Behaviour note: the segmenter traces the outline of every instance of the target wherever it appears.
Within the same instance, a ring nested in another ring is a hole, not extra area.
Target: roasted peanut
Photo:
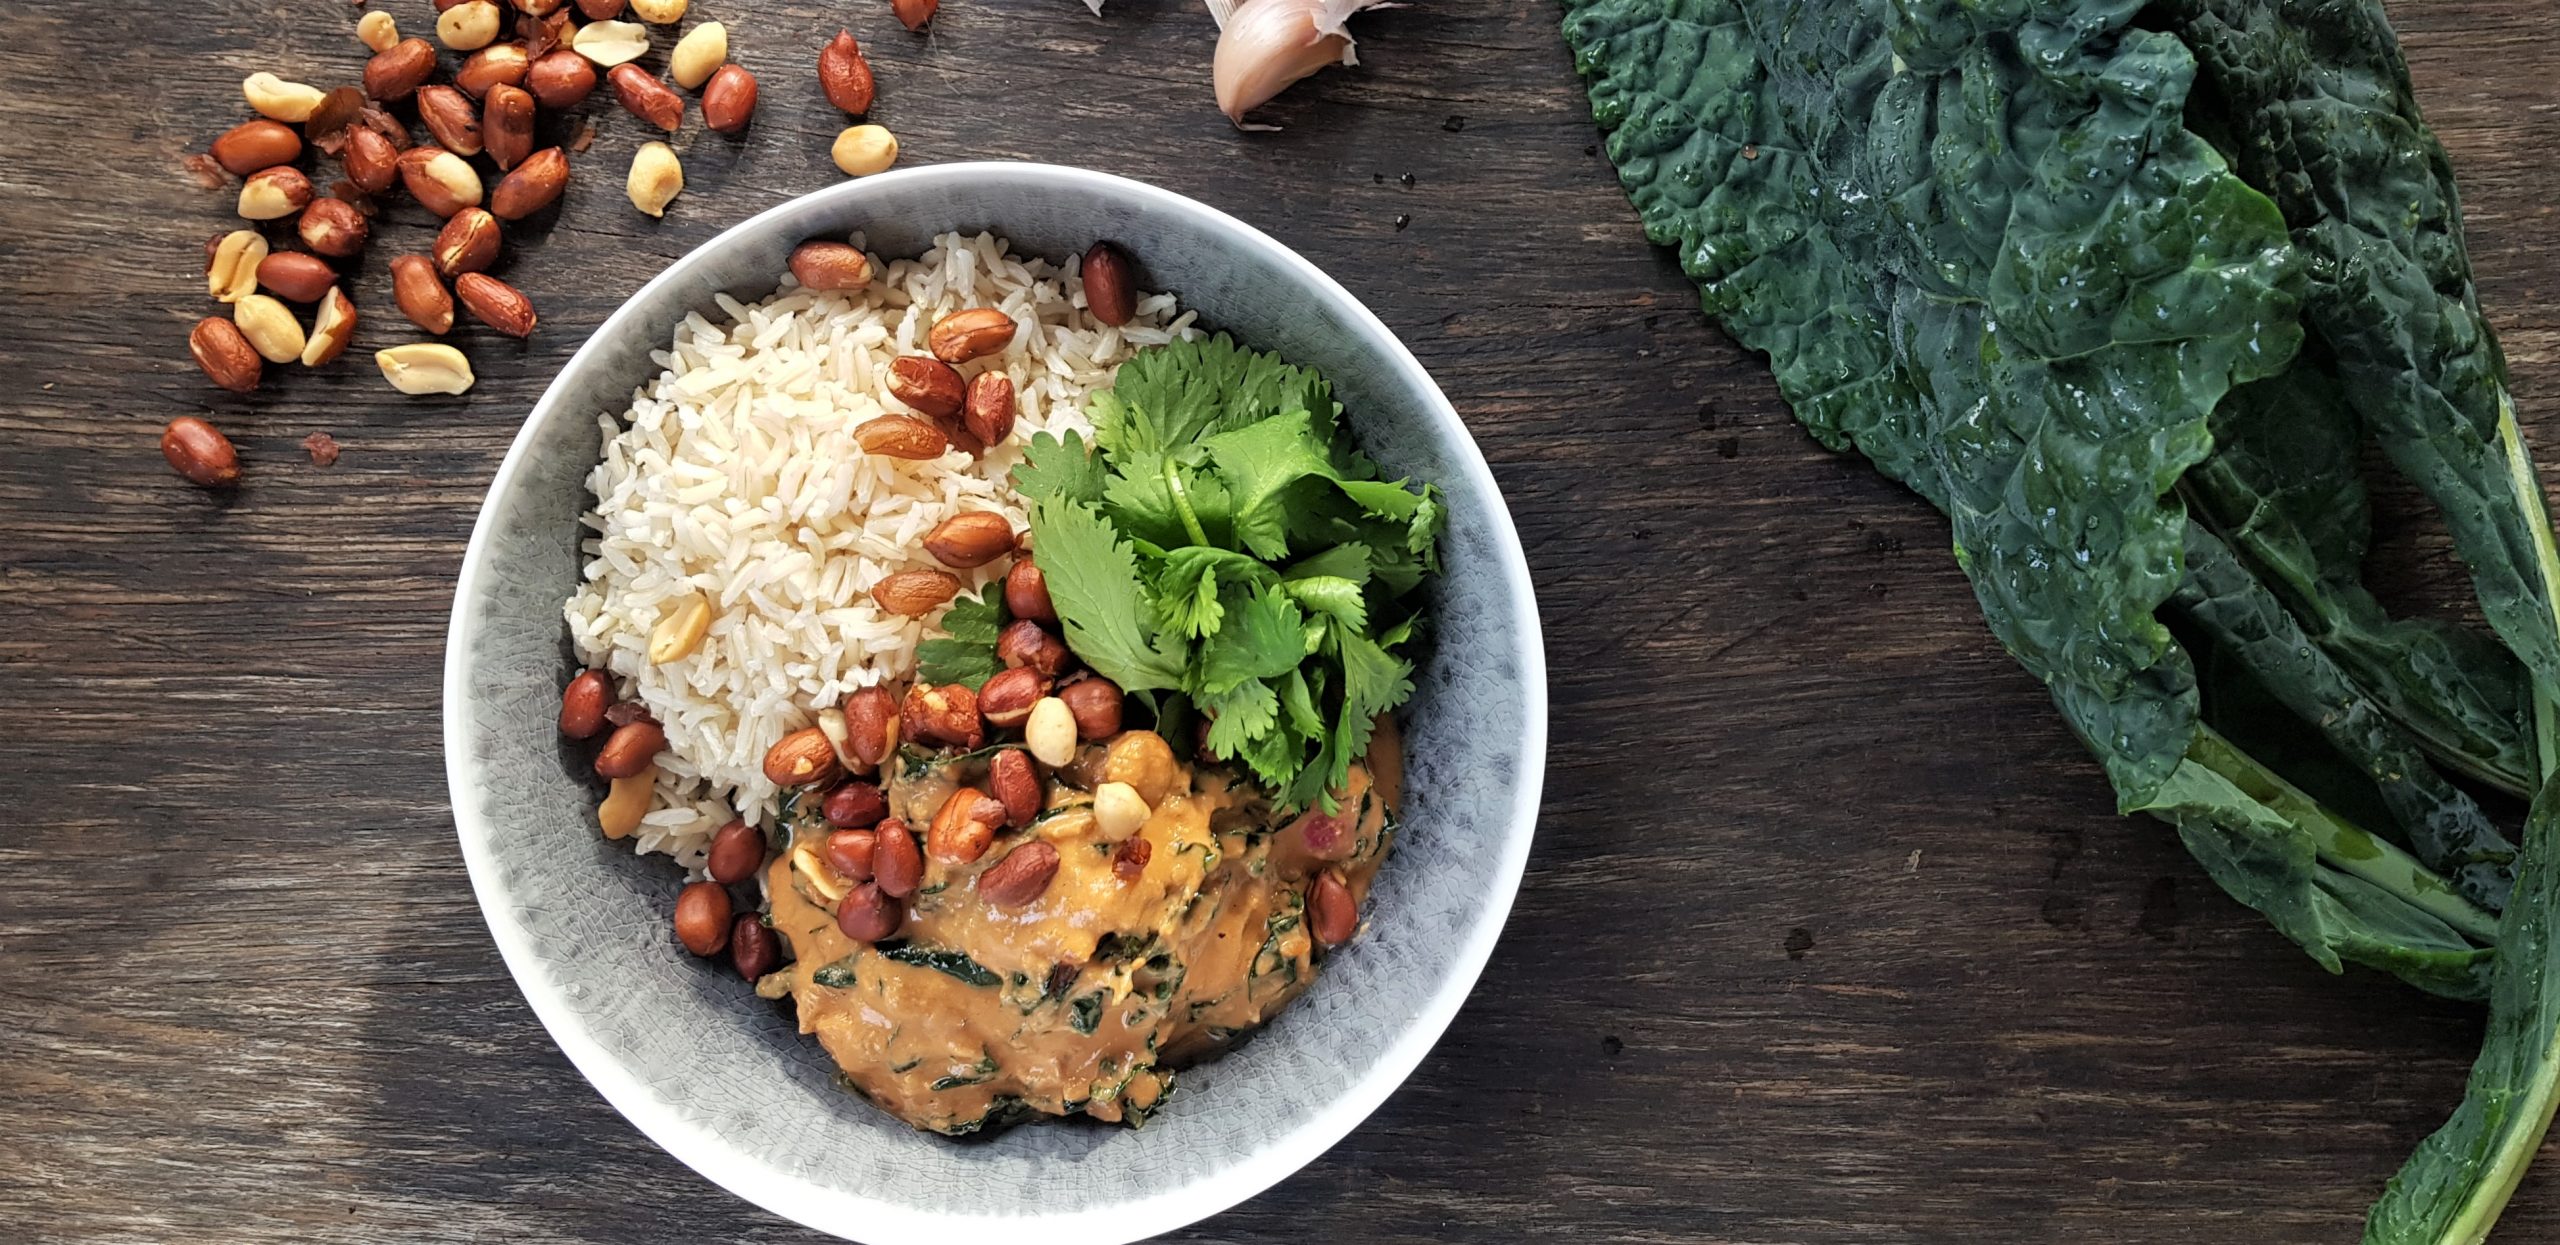
[[[313,189],[306,176],[290,166],[276,166],[256,172],[243,182],[237,201],[237,214],[249,220],[273,220],[295,215],[312,201]]]
[[[1000,634],[997,645],[997,657],[1008,667],[1026,668],[1044,678],[1056,678],[1072,664],[1072,657],[1063,640],[1036,621],[1021,617],[1006,625]]]
[[[1015,539],[1013,528],[1005,516],[989,511],[969,511],[953,515],[931,529],[921,541],[927,553],[946,566],[958,569],[974,569],[1010,552]]]
[[[451,297],[436,273],[433,262],[426,257],[412,254],[399,256],[391,262],[390,269],[394,283],[395,302],[405,316],[414,324],[430,333],[443,334],[451,329],[454,319],[454,307]]]
[[[442,85],[425,85],[415,91],[415,100],[420,119],[438,145],[457,155],[466,157],[479,154],[483,149],[483,132],[478,110],[471,99],[458,89]],[[473,0],[485,4],[488,0]]]
[[[1034,704],[1025,724],[1025,743],[1035,758],[1052,769],[1066,765],[1074,759],[1077,742],[1076,722],[1064,701],[1055,696],[1045,696]]]
[[[991,793],[1004,807],[1008,824],[1017,827],[1027,826],[1040,813],[1041,799],[1040,781],[1029,754],[1021,749],[1008,748],[998,752],[990,759],[989,782]]]
[[[367,98],[359,88],[343,85],[325,92],[320,102],[303,124],[305,137],[313,145],[326,150],[341,136],[355,125],[369,106]]]
[[[627,11],[627,0],[576,0],[579,13],[590,21],[612,20],[620,17]]]
[[[920,884],[923,871],[923,858],[913,833],[903,821],[890,817],[874,828],[875,844],[872,856],[873,879],[883,893],[900,899],[913,894]]]
[[[957,365],[1005,350],[1015,337],[1017,326],[1011,316],[994,308],[968,308],[947,314],[930,327],[927,342],[932,354],[946,364]]]
[[[237,483],[241,473],[236,450],[228,439],[208,422],[195,416],[180,416],[170,420],[159,441],[164,457],[176,473],[191,482],[207,488],[227,488]]]
[[[1282,831],[1282,837],[1311,858],[1337,862],[1348,857],[1357,846],[1351,824],[1351,809],[1345,808],[1332,813],[1311,808]]]
[[[764,833],[740,819],[734,819],[714,832],[708,848],[705,869],[711,880],[725,884],[737,884],[747,881],[764,864],[766,845]]]
[[[209,294],[221,302],[232,304],[257,291],[266,281],[266,264],[270,258],[270,247],[263,236],[254,230],[242,229],[229,232],[220,238],[208,267],[207,278]],[[312,263],[320,263],[315,258],[303,256]]]
[[[710,599],[696,591],[678,602],[658,619],[651,632],[646,647],[647,658],[653,664],[663,664],[688,657],[698,648],[707,631],[713,612]]]
[[[487,46],[497,38],[501,24],[501,14],[497,5],[487,0],[466,0],[466,2],[445,10],[439,15],[436,26],[438,40],[446,47],[458,52],[476,51]]]
[[[471,388],[476,379],[465,356],[455,348],[439,343],[412,343],[377,351],[375,359],[385,378],[397,390],[408,395],[459,394]]]
[[[840,170],[849,176],[867,176],[885,171],[894,165],[899,153],[899,145],[894,135],[884,127],[870,124],[851,126],[841,132],[831,145],[831,158]]]
[[[880,766],[895,748],[901,724],[896,697],[886,687],[872,686],[855,690],[843,699],[841,706],[847,725],[848,741],[847,748],[861,771],[867,772]]]
[[[352,204],[334,197],[316,198],[307,205],[297,223],[297,234],[312,251],[335,258],[349,258],[361,253],[369,237],[369,224],[363,213]]]
[[[920,681],[911,687],[901,706],[902,736],[921,747],[949,745],[972,751],[985,742],[976,694],[964,684],[929,685]]]
[[[434,46],[423,38],[409,37],[376,54],[368,61],[363,74],[364,88],[367,95],[378,101],[395,101],[410,96],[434,71],[437,55]]]
[[[451,277],[467,272],[482,272],[495,262],[500,250],[500,224],[492,214],[480,208],[465,208],[450,218],[439,232],[434,245],[435,267],[440,274]]]
[[[198,365],[215,384],[231,392],[246,393],[256,389],[262,374],[261,356],[230,319],[208,316],[198,321],[190,335],[190,350]]]
[[[990,903],[1003,908],[1018,908],[1034,902],[1048,889],[1060,867],[1058,850],[1050,843],[1036,839],[1021,844],[978,877],[976,884],[979,894]]]
[[[831,832],[825,841],[822,854],[826,865],[840,875],[856,882],[872,881],[876,836],[870,829],[842,829]]]
[[[831,105],[847,113],[859,116],[868,112],[874,101],[876,90],[873,74],[857,42],[847,29],[840,32],[822,48],[818,60],[818,74],[823,93]]]
[[[529,337],[537,325],[536,313],[528,298],[512,285],[479,272],[465,272],[454,280],[454,297],[461,307],[479,321],[504,334],[520,338]]]
[[[466,207],[478,206],[482,202],[483,188],[477,173],[462,157],[434,146],[419,146],[402,153],[397,164],[405,186],[424,208],[441,217],[449,217]]]
[[[350,129],[340,157],[349,181],[368,194],[378,194],[388,189],[398,175],[397,165],[398,151],[382,135],[367,127],[358,126]]]
[[[697,956],[707,957],[716,954],[726,946],[732,923],[732,904],[726,889],[717,882],[705,880],[689,884],[680,891],[674,908],[673,923],[677,938],[688,951]]]
[[[300,123],[308,120],[322,100],[324,93],[316,88],[302,83],[285,81],[270,72],[247,75],[242,84],[243,94],[249,105],[263,116],[279,122]]]
[[[303,144],[301,137],[290,126],[274,120],[261,118],[245,122],[219,135],[210,145],[209,155],[228,172],[245,177],[266,168],[289,163],[300,155]]]
[[[777,786],[791,787],[830,784],[843,775],[831,745],[822,732],[813,726],[792,732],[776,742],[764,756],[762,766],[764,775]]]
[[[1109,241],[1096,241],[1084,255],[1079,271],[1088,311],[1101,323],[1113,326],[1125,325],[1134,317],[1136,293],[1131,265],[1125,252]]]
[[[669,75],[678,85],[687,89],[700,89],[726,61],[728,46],[726,28],[721,22],[702,23],[684,35],[670,52]]]
[[[599,828],[608,839],[620,840],[635,832],[648,811],[652,800],[656,773],[654,765],[647,765],[637,772],[611,781],[609,793],[598,807]]]
[[[594,770],[599,777],[609,780],[630,776],[653,764],[655,756],[665,748],[667,740],[663,729],[656,721],[634,721],[619,727],[608,737],[595,757]]]
[[[598,82],[594,64],[571,48],[556,49],[533,61],[521,84],[542,107],[558,110],[573,108],[591,94]]]
[[[961,581],[945,572],[925,569],[894,572],[874,585],[869,594],[882,610],[909,617],[920,617],[947,602],[959,591]]]
[[[631,114],[656,127],[671,133],[680,127],[685,104],[682,96],[641,67],[631,64],[618,64],[608,71],[606,79],[618,102]]]
[[[1031,558],[1017,558],[1006,574],[1004,594],[1008,613],[1013,617],[1047,623],[1054,623],[1059,620],[1045,584],[1045,577]]]
[[[600,732],[605,724],[604,712],[614,697],[610,678],[602,670],[583,670],[564,687],[558,725],[562,734],[574,739],[587,739]]]
[[[1156,732],[1149,730],[1129,730],[1114,737],[1106,748],[1102,771],[1103,780],[1128,783],[1150,806],[1162,803],[1180,777],[1179,765],[1169,744]]]
[[[372,51],[378,53],[389,49],[400,41],[396,21],[388,12],[373,10],[366,13],[357,23],[356,32],[361,42]]]
[[[688,0],[626,0],[632,14],[644,22],[657,25],[667,25],[680,22],[688,7]]]
[[[662,217],[666,207],[683,189],[682,167],[671,147],[661,142],[643,143],[635,152],[626,181],[626,192],[631,202],[642,212],[653,217]]]
[[[790,255],[788,265],[793,277],[804,287],[821,291],[835,291],[861,288],[869,283],[872,274],[868,258],[857,248],[841,242],[812,241],[800,244]]]
[[[312,328],[299,359],[305,367],[322,366],[337,359],[350,346],[359,318],[352,301],[340,288],[332,286],[320,301]]]
[[[927,421],[907,416],[885,415],[865,422],[854,430],[855,441],[865,452],[903,460],[920,461],[937,458],[950,448],[950,442],[943,430]]]
[[[991,726],[1002,729],[1024,726],[1034,705],[1047,694],[1047,681],[1035,671],[1018,667],[1000,671],[988,679],[978,692],[980,713]]]
[[[488,90],[497,85],[523,85],[528,77],[531,60],[523,46],[512,43],[495,43],[468,56],[453,74],[453,86],[476,98],[485,97]]]
[[[821,807],[822,815],[830,824],[840,828],[866,829],[875,825],[886,816],[888,808],[884,792],[876,784],[859,781],[848,781],[831,790]]]
[[[1095,832],[1101,840],[1117,843],[1134,835],[1142,828],[1152,811],[1146,801],[1127,783],[1106,781],[1096,787],[1093,808]]]
[[[946,798],[928,830],[925,853],[933,859],[953,864],[972,863],[982,856],[993,841],[995,831],[1005,817],[1004,805],[975,788],[961,787]]]
[[[567,4],[568,0],[512,0],[513,7],[526,17],[538,20],[545,19],[558,12]],[[446,0],[437,0],[440,8]]]
[[[938,0],[890,0],[893,13],[904,26],[911,31],[921,32],[934,16],[938,8]]]
[[[1350,939],[1357,930],[1357,909],[1346,880],[1338,869],[1326,869],[1309,883],[1306,902],[1309,929],[1318,943],[1328,948],[1338,946]]]
[[[637,23],[613,20],[594,22],[579,29],[570,40],[571,48],[601,68],[616,67],[636,59],[649,50],[649,38],[645,28]]]
[[[965,402],[966,387],[957,371],[946,362],[921,356],[903,356],[892,361],[886,385],[891,395],[932,420],[950,420],[959,415]]]
[[[1134,836],[1121,842],[1113,855],[1112,867],[1114,876],[1124,884],[1132,884],[1141,879],[1152,856],[1152,844],[1143,837]]]
[[[736,64],[723,64],[713,72],[701,95],[701,101],[706,127],[717,133],[733,135],[743,132],[751,121],[758,99],[758,83],[751,72]]]
[[[250,294],[233,305],[233,320],[243,336],[266,362],[289,363],[298,359],[306,343],[304,331],[289,309],[279,299],[263,294]]]
[[[1009,438],[1015,423],[1015,387],[1011,379],[1002,372],[990,370],[971,378],[966,391],[963,421],[965,429],[985,446],[999,445]]]
[[[774,971],[781,963],[778,939],[757,913],[739,914],[733,923],[729,948],[732,964],[742,979],[752,982]]]
[[[502,220],[520,220],[542,210],[558,200],[565,187],[570,172],[567,157],[560,147],[549,147],[531,153],[499,180],[490,197],[490,210]]]
[[[515,169],[532,152],[536,98],[524,88],[501,83],[492,86],[484,98],[482,117],[482,134],[485,151],[502,171]],[[504,178],[492,193],[494,201],[502,200],[506,195]]]
[[[1123,693],[1117,684],[1095,675],[1066,685],[1056,693],[1073,714],[1080,737],[1088,741],[1106,739],[1120,731],[1123,708]]]
[[[893,937],[904,923],[904,909],[900,900],[891,896],[883,886],[875,883],[865,883],[848,892],[838,906],[837,925],[846,937],[858,942],[876,943]]]

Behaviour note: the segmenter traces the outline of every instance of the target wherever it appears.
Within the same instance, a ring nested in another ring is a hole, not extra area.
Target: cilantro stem
[[[1161,473],[1185,529],[1194,544],[1207,547],[1210,543],[1188,499],[1186,489],[1180,478],[1174,459],[1169,454],[1162,462]]]

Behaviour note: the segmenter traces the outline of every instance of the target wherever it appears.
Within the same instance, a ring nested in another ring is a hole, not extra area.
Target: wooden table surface
[[[239,399],[212,389],[186,358],[205,236],[231,227],[231,189],[197,186],[182,161],[244,113],[237,83],[254,70],[331,85],[357,77],[356,8],[328,0],[210,0],[171,7],[51,0],[0,13],[0,878],[0,1236],[47,1241],[816,1241],[675,1164],[587,1088],[527,1010],[483,930],[452,835],[438,741],[438,677],[451,584],[477,502],[525,410],[584,334],[649,274],[733,221],[836,179],[811,60],[839,23],[863,37],[908,159],[1047,158],[1138,176],[1241,215],[1334,273],[1403,336],[1467,418],[1513,507],[1538,582],[1552,666],[1552,745],[1540,837],[1508,931],[1471,1002],[1417,1074],[1369,1122],[1297,1177],[1177,1238],[1200,1241],[2340,1241],[2386,1178],[2457,1100],[2479,1019],[2370,974],[2331,978],[2213,887],[2158,824],[2114,818],[2105,784],[2035,686],[1991,642],[1927,506],[1799,433],[1755,362],[1705,324],[1670,260],[1647,248],[1603,158],[1548,4],[1433,1],[1361,18],[1363,67],[1324,73],[1270,112],[1284,132],[1239,135],[1210,106],[1211,21],[1188,0],[948,0],[930,38],[898,30],[880,0],[694,0],[763,80],[763,107],[743,142],[685,131],[688,189],[662,223],[634,214],[620,184],[641,127],[604,100],[558,224],[512,239],[504,269],[543,314],[530,343],[459,332],[483,379],[465,399],[401,399],[365,355],[405,337],[383,265],[430,236],[420,208],[391,207],[354,285],[367,322],[349,359]],[[2553,304],[2560,272],[2560,22],[2540,0],[2396,3],[2424,99],[2462,174],[2482,288],[2548,473],[2560,460]],[[240,444],[248,482],[222,499],[175,480],[154,448],[163,422],[204,413]],[[2386,515],[2383,577],[2398,595],[2446,600],[2463,589],[2430,522]],[[2529,1179],[2500,1239],[2560,1234],[2560,1163]],[[425,34],[428,0],[374,0]],[[345,447],[323,470],[299,446],[314,431]]]

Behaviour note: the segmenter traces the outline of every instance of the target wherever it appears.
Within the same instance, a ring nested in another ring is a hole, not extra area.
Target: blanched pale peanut
[[[252,293],[234,303],[233,319],[242,334],[267,362],[286,363],[298,360],[306,344],[305,333],[292,313],[280,300],[271,296]]]
[[[1104,782],[1095,789],[1094,814],[1096,832],[1103,840],[1116,843],[1132,836],[1141,828],[1152,811],[1146,802],[1130,784],[1120,782]]]
[[[256,271],[271,249],[264,237],[256,231],[243,229],[229,232],[219,241],[208,275],[209,294],[224,304],[235,304],[258,290]]]
[[[436,22],[437,38],[449,49],[462,52],[475,51],[488,45],[497,38],[502,20],[498,6],[490,0],[465,0],[465,2],[443,11]]]
[[[675,83],[687,89],[699,89],[727,59],[728,49],[727,33],[723,24],[715,21],[702,24],[689,32],[678,42],[670,54],[669,71]]]
[[[649,808],[656,772],[653,765],[625,777],[613,780],[609,794],[598,807],[598,820],[603,834],[610,839],[622,839],[635,831]]]
[[[865,176],[885,171],[895,163],[899,153],[898,141],[885,127],[869,124],[850,127],[841,132],[832,145],[831,154],[834,162],[840,170],[850,176]]]
[[[476,379],[465,356],[458,349],[439,343],[413,343],[377,351],[377,366],[391,385],[402,393],[411,395],[460,394],[470,389]]]
[[[686,598],[658,620],[649,637],[646,653],[651,664],[664,664],[689,656],[699,645],[705,635],[712,616],[712,607],[708,599],[697,593]]]
[[[1077,740],[1077,731],[1073,715],[1064,701],[1054,696],[1047,696],[1035,702],[1025,723],[1025,743],[1035,758],[1045,765],[1055,768],[1066,765],[1074,759]]]
[[[653,217],[662,217],[666,206],[681,192],[684,183],[681,165],[672,148],[661,142],[650,142],[642,145],[634,154],[627,179],[626,190],[631,202],[642,212]]]
[[[261,72],[249,75],[242,83],[243,94],[250,106],[263,115],[279,121],[298,124],[309,119],[324,97],[325,92],[306,84],[282,80],[272,73]]]
[[[377,53],[389,50],[400,41],[396,20],[387,12],[379,10],[368,11],[359,21],[356,30],[358,37],[368,48]]]
[[[1153,730],[1132,730],[1120,734],[1107,746],[1102,773],[1103,781],[1128,784],[1149,806],[1162,802],[1172,789],[1179,776],[1179,766],[1168,743]]]
[[[673,24],[681,20],[688,8],[688,0],[630,0],[628,7],[630,12],[644,22],[657,25]]]
[[[645,28],[637,23],[607,20],[595,22],[580,28],[569,42],[572,49],[600,67],[611,67],[635,60],[649,50],[649,38]]]

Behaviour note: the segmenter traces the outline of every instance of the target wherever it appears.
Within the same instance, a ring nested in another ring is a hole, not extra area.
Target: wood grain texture
[[[685,1171],[610,1111],[548,1042],[486,941],[450,832],[435,714],[449,585],[481,491],[541,385],[610,308],[668,260],[757,209],[834,180],[813,52],[842,23],[863,38],[910,161],[1047,157],[1138,176],[1239,214],[1336,274],[1405,337],[1469,420],[1514,508],[1538,580],[1554,673],[1549,795],[1526,886],[1482,985],[1436,1052],[1372,1120],[1300,1176],[1177,1239],[1205,1242],[1381,1241],[1778,1242],[2349,1240],[2382,1180],[2457,1101],[2479,1020],[2368,974],[2332,979],[2212,887],[2159,826],[2112,817],[2104,784],[2034,685],[1989,641],[1927,507],[1796,430],[1759,365],[1706,325],[1670,260],[1647,247],[1604,161],[1548,6],[1431,1],[1361,18],[1363,67],[1320,75],[1271,110],[1282,133],[1238,135],[1209,107],[1207,15],[1185,0],[948,0],[930,38],[906,35],[877,1],[695,0],[763,81],[762,110],[743,141],[685,131],[688,190],[660,223],[633,214],[619,183],[642,128],[602,98],[564,210],[511,234],[500,272],[535,299],[544,328],[527,344],[459,330],[483,380],[466,399],[400,399],[372,371],[369,350],[411,336],[390,308],[385,262],[431,237],[418,208],[393,206],[354,282],[366,319],[347,361],[230,398],[186,361],[203,237],[229,227],[230,192],[193,186],[180,160],[244,114],[236,84],[255,69],[331,84],[359,73],[354,8],[325,0],[209,0],[175,8],[54,1],[0,8],[0,378],[0,877],[0,1236],[41,1241],[815,1241]],[[2559,464],[2560,23],[2536,0],[2396,3],[2424,98],[2463,176],[2481,285],[2546,464]],[[153,448],[163,421],[202,412],[240,443],[249,483],[219,500],[175,480]],[[2395,596],[2441,600],[2461,591],[2438,531],[2404,506],[2388,511],[2381,558]],[[2501,1239],[2560,1235],[2560,1164],[2530,1179]],[[298,442],[325,429],[346,449],[332,469],[309,465]],[[427,0],[379,0],[414,34],[432,25]]]

